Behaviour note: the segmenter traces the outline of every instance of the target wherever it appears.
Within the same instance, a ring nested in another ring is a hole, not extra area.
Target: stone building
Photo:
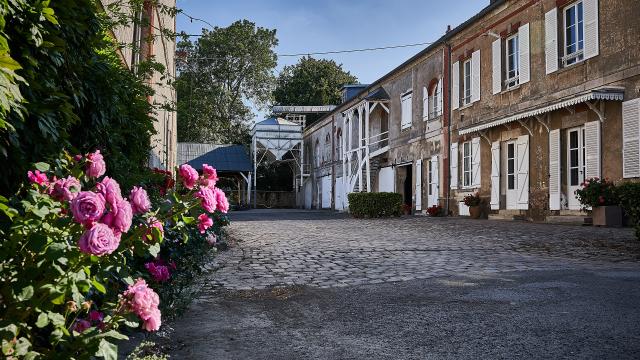
[[[580,207],[573,192],[589,177],[607,177],[615,181],[640,177],[640,48],[636,45],[640,39],[640,24],[634,21],[640,14],[640,3],[633,0],[494,0],[475,16],[448,32],[436,42],[344,103],[305,132],[305,146],[313,157],[306,160],[313,165],[305,186],[312,207],[344,209],[346,194],[353,191],[395,191],[404,195],[405,201],[418,211],[437,203],[456,214],[466,214],[468,210],[460,201],[466,195],[477,191],[486,201],[485,213],[493,217],[512,218],[518,216],[539,221],[553,216],[578,214]]]
[[[176,167],[177,141],[177,131],[176,112],[163,105],[171,105],[175,103],[176,97],[174,88],[167,84],[166,76],[173,79],[176,75],[175,58],[175,40],[171,37],[166,36],[161,30],[175,31],[175,18],[158,6],[146,3],[142,12],[136,13],[120,0],[101,0],[104,9],[109,12],[111,5],[120,4],[119,12],[129,13],[132,18],[136,17],[140,20],[127,25],[118,27],[112,30],[112,35],[121,46],[119,53],[124,66],[132,70],[142,61],[152,59],[165,67],[167,74],[154,73],[148,82],[154,91],[154,95],[147,100],[156,107],[153,115],[156,120],[153,124],[157,133],[151,137],[152,150],[149,156],[149,166],[170,169]],[[158,3],[169,8],[173,8],[177,5],[175,0],[159,0]]]

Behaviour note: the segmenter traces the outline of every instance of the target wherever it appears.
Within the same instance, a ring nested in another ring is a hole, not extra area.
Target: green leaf
[[[65,299],[65,295],[66,294],[62,293],[52,299],[51,302],[52,303],[56,305],[60,305],[64,303]]]
[[[160,244],[157,243],[152,245],[148,248],[148,250],[151,256],[155,257],[159,254],[160,250]]]
[[[194,223],[196,218],[188,216],[183,216],[182,219],[185,224],[189,225]]]
[[[22,68],[20,64],[9,56],[8,54],[4,54],[0,55],[0,68],[7,69],[13,71],[18,70]]]
[[[15,346],[15,356],[22,356],[26,355],[29,350],[31,346],[31,344],[26,338],[22,337],[20,338],[19,338]]]
[[[96,279],[92,279],[91,282],[94,287],[100,292],[104,294],[106,294],[106,288],[99,282]]]
[[[161,231],[157,227],[153,227],[152,229],[152,233],[153,235],[152,239],[157,239],[159,243],[162,243],[163,239],[163,235]]]
[[[33,286],[29,285],[29,286],[23,288],[17,298],[18,298],[19,301],[25,301],[31,299],[34,293],[34,289]]]
[[[117,352],[117,347],[116,345],[111,343],[104,339],[102,339],[99,344],[98,350],[95,354],[95,356],[104,358],[106,360],[117,360],[118,355]]]
[[[49,318],[47,314],[45,313],[40,313],[38,317],[36,323],[36,325],[38,328],[42,328],[48,325],[49,323]]]
[[[44,162],[39,162],[34,164],[35,169],[36,169],[43,172],[46,171],[47,171],[50,169],[50,165]]]
[[[58,313],[52,312],[51,311],[47,313],[49,319],[52,325],[56,326],[60,326],[65,324],[65,319],[63,315]]]

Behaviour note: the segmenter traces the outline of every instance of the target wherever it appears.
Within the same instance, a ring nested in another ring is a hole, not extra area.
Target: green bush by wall
[[[635,227],[636,231],[636,235],[640,240],[640,183],[636,182],[626,182],[616,185],[616,191],[618,198],[619,196],[620,205],[625,213],[629,218],[629,224]]]
[[[401,215],[402,195],[395,193],[383,192],[381,193],[352,193],[348,194],[349,207],[349,211],[354,217],[361,218],[367,217],[372,218],[396,216]]]

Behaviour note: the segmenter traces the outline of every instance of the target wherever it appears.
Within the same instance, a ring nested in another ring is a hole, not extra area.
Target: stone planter
[[[622,209],[618,206],[602,206],[598,207],[593,207],[592,212],[593,226],[622,227]]]
[[[475,219],[479,219],[481,215],[482,211],[481,206],[477,205],[479,206],[469,206],[469,210],[470,218]]]

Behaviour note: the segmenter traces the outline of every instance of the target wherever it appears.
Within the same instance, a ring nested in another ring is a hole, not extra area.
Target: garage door
[[[321,189],[322,193],[321,197],[322,201],[322,208],[324,209],[331,208],[331,204],[332,186],[331,176],[324,176],[326,177],[322,177],[322,184]]]

